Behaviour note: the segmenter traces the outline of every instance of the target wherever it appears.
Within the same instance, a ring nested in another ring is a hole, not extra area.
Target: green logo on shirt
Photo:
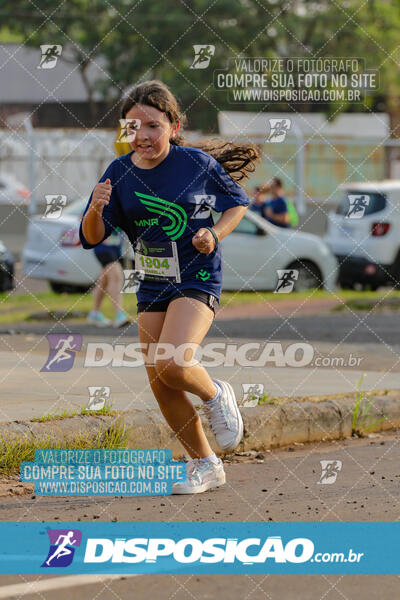
[[[145,227],[154,225],[158,226],[158,218],[154,218],[156,219],[140,219],[139,221],[135,220],[134,221],[135,225],[141,227]]]
[[[140,238],[138,241],[138,246],[139,246],[138,250],[139,252],[141,248],[141,252],[145,255],[147,255],[149,251],[144,241]]]
[[[210,278],[211,274],[205,269],[200,269],[196,275],[196,279],[200,278],[203,281],[205,281]]]
[[[148,211],[167,217],[172,222],[168,225],[163,225],[162,228],[169,237],[173,240],[175,240],[181,236],[185,230],[187,223],[187,215],[184,209],[178,204],[159,198],[137,192],[134,193],[139,197],[140,202],[145,206]]]

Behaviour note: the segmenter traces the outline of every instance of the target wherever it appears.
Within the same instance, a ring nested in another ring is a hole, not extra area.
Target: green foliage
[[[77,410],[73,410],[71,411],[65,410],[60,413],[53,414],[49,413],[31,419],[32,422],[45,422],[65,419],[74,417],[78,415],[83,416],[110,415],[116,414],[115,411],[112,411],[112,402],[105,404],[103,408],[98,410],[92,410],[85,407],[81,407],[79,411]]]
[[[281,402],[279,401],[275,398],[270,395],[272,394],[263,394],[262,396],[258,398],[258,406],[265,405],[273,405],[280,406]]]
[[[63,45],[62,60],[76,60],[92,105],[95,91],[99,91],[111,107],[131,85],[140,80],[159,78],[170,86],[180,101],[192,129],[201,129],[206,132],[215,131],[218,110],[233,109],[224,93],[214,89],[213,70],[227,68],[228,59],[242,57],[366,57],[365,69],[379,69],[381,82],[379,90],[368,95],[364,103],[324,106],[333,115],[345,110],[367,111],[371,109],[389,110],[393,124],[400,109],[400,81],[398,77],[400,50],[398,35],[400,28],[400,0],[372,0],[361,3],[357,0],[342,2],[318,2],[307,0],[297,3],[289,3],[285,0],[222,0],[212,3],[207,0],[193,0],[187,4],[176,0],[133,3],[129,0],[70,0],[59,7],[51,0],[20,0],[17,4],[10,0],[2,0],[0,7],[0,36],[4,42],[14,38],[35,47],[42,43],[58,43]],[[214,44],[215,52],[208,69],[190,69],[194,44]],[[96,63],[97,77],[94,82],[86,77],[89,63]],[[239,110],[254,110],[254,103],[236,105]],[[274,110],[288,109],[285,104],[274,104]],[[300,110],[313,110],[319,106],[303,106]],[[257,110],[271,110],[258,105]]]
[[[365,373],[363,374],[358,382],[352,419],[352,435],[355,436],[362,437],[369,432],[380,423],[387,417],[383,417],[374,421],[371,416],[372,400],[368,401],[364,396],[360,389]]]
[[[119,420],[114,423],[105,431],[94,435],[80,434],[55,441],[49,436],[40,436],[30,439],[17,439],[12,441],[6,440],[0,440],[0,476],[11,475],[18,474],[21,462],[28,461],[34,461],[35,449],[51,449],[56,448],[79,449],[102,448],[109,449],[126,447],[127,439],[127,432],[121,420]]]

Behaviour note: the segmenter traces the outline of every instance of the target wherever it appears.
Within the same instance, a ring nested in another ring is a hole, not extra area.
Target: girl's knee
[[[157,359],[155,363],[155,368],[158,378],[166,385],[175,389],[183,389],[185,381],[185,368],[176,364],[173,358],[166,359]]]

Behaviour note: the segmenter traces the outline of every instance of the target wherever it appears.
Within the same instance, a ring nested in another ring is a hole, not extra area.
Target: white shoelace
[[[226,428],[229,424],[229,419],[227,418],[226,409],[225,403],[221,402],[221,398],[214,406],[207,405],[207,402],[204,402],[203,407],[205,413],[209,421],[211,431],[215,434],[219,427]]]

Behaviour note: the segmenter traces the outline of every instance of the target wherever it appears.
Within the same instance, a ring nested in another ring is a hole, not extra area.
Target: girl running
[[[214,143],[210,140],[194,147],[185,146],[183,137],[177,133],[185,121],[176,99],[166,85],[154,79],[136,85],[123,104],[121,116],[130,122],[132,151],[118,158],[111,163],[94,189],[87,204],[80,227],[80,238],[84,248],[92,248],[103,241],[117,225],[125,231],[135,250],[135,268],[144,277],[137,291],[139,340],[150,350],[143,355],[150,385],[166,421],[189,454],[186,481],[173,484],[173,493],[182,494],[199,493],[226,483],[223,465],[211,449],[202,427],[200,418],[186,393],[193,393],[203,401],[204,412],[221,450],[231,452],[239,443],[243,434],[243,422],[230,383],[211,378],[205,368],[194,359],[195,350],[202,342],[212,323],[222,287],[222,265],[219,242],[237,226],[249,205],[249,199],[238,182],[254,169],[259,156],[255,146],[229,143]],[[183,362],[177,359],[178,352],[170,356],[157,350],[166,344],[175,349],[187,343]],[[223,214],[214,225],[211,209]]]

